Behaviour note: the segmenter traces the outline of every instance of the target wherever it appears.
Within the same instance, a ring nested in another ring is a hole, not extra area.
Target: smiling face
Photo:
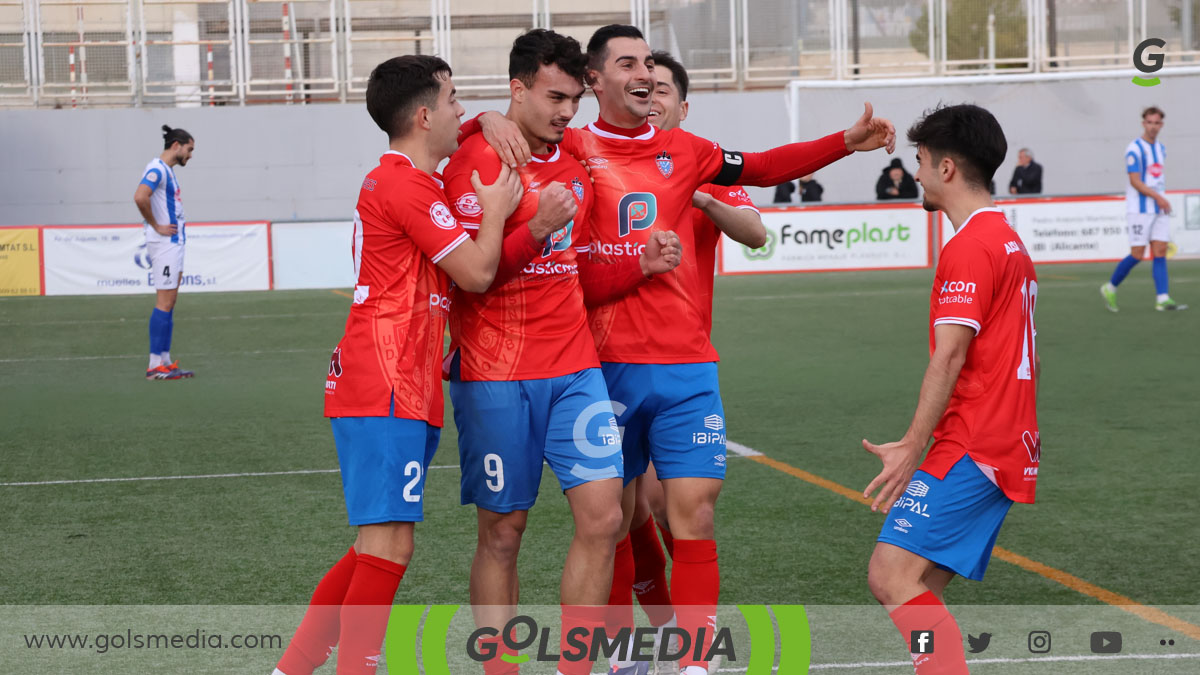
[[[649,119],[650,123],[664,131],[678,127],[687,118],[688,110],[688,102],[681,99],[679,88],[672,75],[670,70],[665,68],[657,68],[656,73],[659,78],[656,84],[652,100]]]
[[[520,80],[512,80],[512,99],[516,121],[529,141],[535,140],[545,144],[556,144],[562,141],[565,129],[577,113],[585,88],[578,78],[573,78],[555,64],[542,64],[535,76],[531,87],[526,88]]]
[[[923,146],[919,146],[916,159],[918,166],[914,179],[923,187],[923,197],[922,206],[926,211],[933,212],[941,209],[940,197],[943,185],[941,164],[949,159],[945,157],[935,162],[929,150]]]
[[[656,82],[654,63],[650,48],[644,40],[636,38],[616,37],[608,41],[604,60],[600,70],[590,69],[589,75],[600,106],[601,117],[612,124],[629,128],[636,128],[645,122],[650,113]]]

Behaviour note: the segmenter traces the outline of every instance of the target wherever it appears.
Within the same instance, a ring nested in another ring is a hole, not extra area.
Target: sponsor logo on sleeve
[[[374,191],[377,185],[377,180],[370,178],[365,178],[362,185],[362,189],[368,191]]]
[[[430,216],[434,225],[442,229],[451,230],[456,226],[456,222],[448,207],[442,202],[438,201],[431,206],[429,210]]]
[[[468,217],[477,216],[482,213],[482,207],[479,205],[476,193],[472,192],[461,195],[455,202],[455,205],[461,215]]]
[[[146,177],[149,181],[153,182],[157,182],[159,179],[159,174],[157,170],[152,170],[146,173]]]
[[[959,303],[968,305],[973,304],[977,290],[975,282],[955,281],[946,280],[939,291],[938,305]]]

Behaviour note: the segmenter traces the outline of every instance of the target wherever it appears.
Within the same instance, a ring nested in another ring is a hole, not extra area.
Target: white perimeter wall
[[[185,128],[197,138],[197,150],[190,165],[178,170],[188,217],[191,221],[346,219],[351,215],[361,179],[386,147],[386,140],[360,104],[174,109],[0,110],[0,224],[83,224],[139,222],[132,196],[145,163],[161,151],[160,124]],[[975,102],[992,110],[1005,128],[1011,151],[997,175],[997,190],[1005,190],[1019,147],[1029,146],[1045,169],[1044,186],[1048,194],[1119,193],[1125,186],[1122,158],[1124,146],[1141,132],[1139,114],[1144,105],[1157,104],[1168,113],[1162,139],[1169,151],[1168,188],[1200,188],[1200,76],[1176,76],[1151,89],[1134,86],[1128,78],[1006,85],[948,85],[936,88],[864,88],[856,90],[813,90],[802,95],[801,123],[811,138],[848,126],[861,112],[863,100],[872,100],[878,113],[895,121],[900,133],[926,109],[938,103]],[[691,94],[692,114],[684,126],[733,150],[761,150],[789,141],[789,125],[783,90]],[[845,159],[820,174],[827,202],[873,201],[874,183],[889,158],[875,154]],[[466,101],[468,115],[505,105],[505,101]],[[595,100],[588,97],[576,121],[581,124],[596,118]],[[910,171],[916,169],[911,148],[898,150]],[[751,191],[759,203],[770,202],[771,190]]]

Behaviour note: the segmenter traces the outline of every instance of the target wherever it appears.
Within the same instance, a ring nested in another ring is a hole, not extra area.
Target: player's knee
[[[480,532],[480,543],[492,557],[502,560],[511,560],[515,562],[520,549],[525,523],[523,519],[507,518],[496,521]]]
[[[602,506],[598,505],[589,511],[586,518],[579,519],[577,523],[577,534],[585,538],[600,541],[610,540],[615,544],[619,533],[622,529],[624,519],[622,511],[617,504]]]

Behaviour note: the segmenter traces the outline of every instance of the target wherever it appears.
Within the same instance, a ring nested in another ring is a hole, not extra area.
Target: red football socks
[[[658,627],[667,623],[674,615],[669,588],[666,576],[666,560],[656,531],[654,518],[650,516],[644,524],[632,530],[630,534],[634,563],[633,591],[652,625]]]
[[[520,671],[519,664],[505,662],[500,658],[504,655],[516,656],[517,652],[505,643],[501,636],[479,638],[480,653],[485,654],[492,649],[489,645],[494,645],[494,656],[483,662],[484,675],[518,675]]]
[[[705,628],[701,657],[706,654],[713,641],[716,618],[716,606],[719,600],[720,580],[716,543],[712,540],[693,540],[675,539],[674,544],[673,564],[670,587],[670,595],[674,602],[678,627],[686,631],[691,636],[692,646],[680,661],[681,670],[688,666],[707,667],[703,661],[695,659],[696,639],[700,628]]]
[[[337,665],[337,675],[371,675],[376,672],[389,617],[397,589],[406,569],[404,565],[366,554],[360,554],[348,589],[344,599],[340,617],[341,624]]]
[[[913,658],[914,668],[917,675],[965,675],[969,672],[966,663],[961,632],[955,620],[943,603],[930,591],[926,591],[893,610],[889,616],[900,632]],[[927,642],[929,653],[914,652],[921,647],[922,633],[931,633]]]
[[[317,668],[325,663],[338,640],[340,607],[343,601],[356,565],[357,555],[352,547],[325,575],[317,585],[305,614],[277,667],[281,671],[287,675],[310,675]]]
[[[604,625],[608,607],[601,606],[563,605],[561,618],[560,657],[557,668],[562,675],[590,675],[593,661],[586,657],[591,653],[592,638],[597,628]],[[578,654],[578,643],[585,644],[588,651],[582,659],[572,661],[567,658],[568,653]],[[574,641],[576,646],[568,645],[568,635],[574,628],[581,628],[586,630],[582,637],[577,634]]]

